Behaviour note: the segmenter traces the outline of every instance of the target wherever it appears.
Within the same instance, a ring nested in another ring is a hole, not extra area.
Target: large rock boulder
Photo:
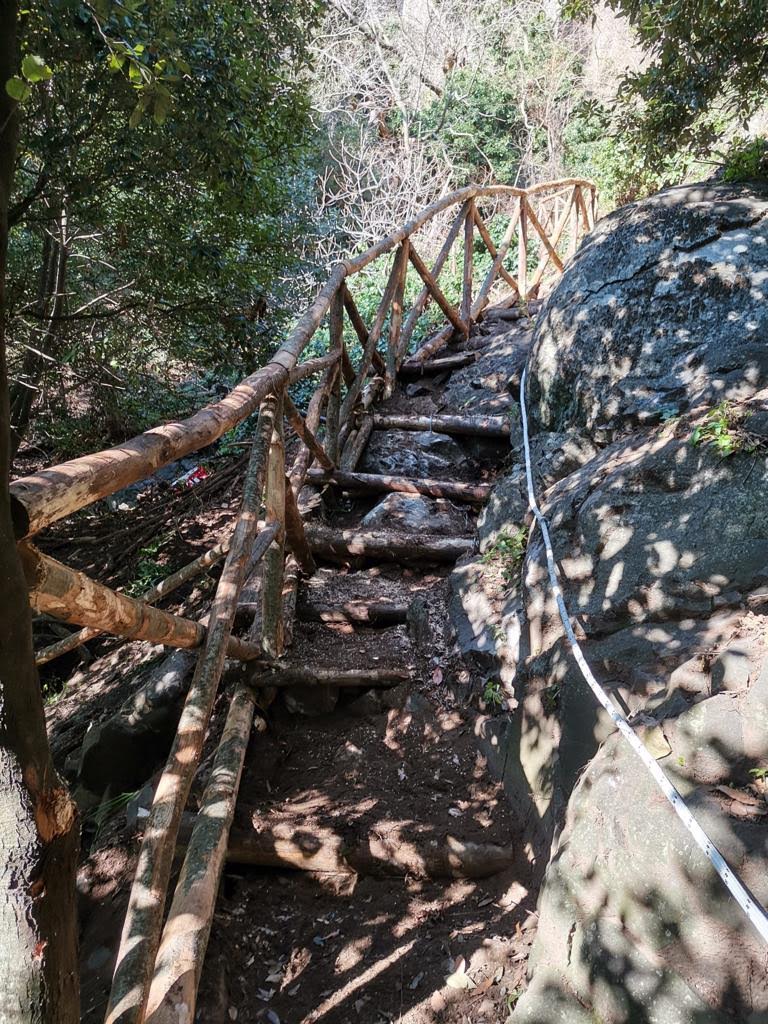
[[[532,413],[539,426],[552,431],[577,426],[600,430],[609,438],[633,425],[656,422],[704,403],[713,404],[725,397],[744,399],[768,383],[768,192],[741,185],[697,185],[672,188],[622,208],[600,221],[584,242],[546,304],[538,323],[529,368]]]
[[[601,1024],[724,1024],[729,1021],[757,1024],[768,1019],[768,980],[764,942],[712,871],[710,864],[626,743],[616,734],[606,741],[579,781],[570,801],[566,826],[548,870],[539,906],[539,925],[530,964],[534,980],[514,1013],[515,1024],[543,1024],[600,1020]],[[727,778],[729,756],[742,748],[738,732],[750,733],[753,751],[768,755],[768,664],[749,690],[736,699],[717,695],[681,715],[665,734],[668,743],[656,753],[663,768],[686,794],[687,803],[703,828],[759,901],[768,902],[768,859],[765,800],[727,786],[714,790],[704,782]],[[708,760],[720,744],[721,772],[696,767],[698,753]]]

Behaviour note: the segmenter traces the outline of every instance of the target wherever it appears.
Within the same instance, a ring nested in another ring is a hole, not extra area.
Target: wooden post
[[[329,457],[313,433],[307,426],[306,422],[286,392],[283,399],[285,414],[298,436],[310,450],[319,463],[328,469],[333,468],[334,462]]]
[[[401,332],[398,355],[398,365],[406,354],[415,326],[428,304],[431,294],[429,289],[425,286],[417,298],[406,319]],[[432,268],[432,277],[437,280],[448,257],[462,225],[465,221],[470,201],[468,200],[461,208],[451,227]]]
[[[361,316],[351,293],[345,283],[342,291],[343,303],[362,348],[365,352],[367,347],[370,334]],[[371,358],[371,365],[379,372],[384,372],[385,364],[375,346]],[[347,379],[345,372],[346,383],[349,388],[354,380],[355,375],[350,362],[349,366],[352,371]]]
[[[342,373],[338,373],[332,384],[328,400],[326,415],[325,446],[329,457],[333,463],[338,463],[339,445],[339,418],[341,398],[341,383]],[[343,369],[343,361],[345,352],[344,339],[344,293],[342,289],[335,295],[331,304],[329,316],[330,351],[338,351]],[[349,382],[355,378],[353,372]]]
[[[467,332],[464,324],[455,308],[446,298],[435,279],[418,253],[411,243],[408,252],[409,259],[419,274],[435,300],[456,331],[462,336],[466,336]]]
[[[305,419],[306,428],[314,434],[319,428],[322,409],[339,371],[337,363],[327,370],[320,384],[310,400]],[[307,470],[313,460],[313,454],[308,447],[302,446],[289,473],[291,484],[294,494],[298,497],[304,482]]]
[[[398,367],[398,357],[403,316],[403,305],[408,263],[407,252],[410,243],[408,238],[401,243],[401,250],[399,254],[400,275],[396,284],[392,305],[389,330],[386,366],[384,394],[386,398],[390,397],[394,388],[395,378]]]
[[[473,267],[473,256],[475,217],[475,207],[474,200],[470,200],[464,226],[464,253],[462,298],[460,312],[461,319],[465,325],[465,333],[468,338],[471,326]]]
[[[519,200],[518,241],[518,265],[517,288],[520,299],[523,303],[527,297],[527,260],[528,256],[527,233],[527,205],[525,196],[521,196]]]
[[[282,395],[278,398],[272,396],[264,402],[270,409],[273,421],[267,464],[265,487],[265,516],[268,522],[272,521],[280,524],[280,529],[264,559],[262,583],[262,645],[266,654],[273,658],[279,658],[283,651],[284,639],[282,609],[282,592],[285,552],[285,522],[286,518],[285,465],[282,425]]]
[[[517,204],[495,256],[489,246],[489,251],[493,257],[493,263],[486,276],[473,304],[472,311],[473,319],[477,319],[487,302],[488,296],[498,275],[503,274],[505,279],[517,292],[517,282],[504,268],[503,263],[513,239],[521,209]]]
[[[209,614],[209,630],[190,686],[173,745],[158,785],[146,825],[121,937],[106,1017],[106,1024],[142,1024],[162,926],[162,921],[179,824],[199,762],[223,667],[238,599],[254,543],[264,482],[268,440],[275,418],[265,414],[266,401],[262,406],[244,484],[242,504],[228,554]]]
[[[284,493],[285,497],[285,529],[287,546],[297,560],[303,572],[307,575],[311,575],[315,570],[315,565],[310,548],[306,540],[303,521],[298,508],[296,498],[288,478],[285,477]]]
[[[578,247],[579,219],[578,197],[579,191],[579,186],[574,186],[569,209],[570,213],[570,221],[569,230],[570,234],[569,241],[569,256],[573,257]]]
[[[570,213],[572,209],[573,198],[572,196],[570,202],[566,202],[554,229],[551,239],[551,247],[556,248],[559,243]],[[550,255],[547,249],[542,253],[530,284],[530,292],[536,292],[550,261]],[[563,270],[562,260],[558,269]]]
[[[240,780],[254,716],[254,695],[242,684],[237,687],[230,706],[219,746],[187,849],[158,952],[147,1004],[146,1024],[194,1024],[197,991],[203,967],[222,871],[224,866]]]

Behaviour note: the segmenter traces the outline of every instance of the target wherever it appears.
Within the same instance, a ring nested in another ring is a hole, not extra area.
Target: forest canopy
[[[690,176],[707,177],[730,149],[732,174],[758,173],[765,155],[758,122],[765,103],[766,13],[761,4],[687,4],[573,0],[561,11],[543,0],[301,0],[230,3],[59,0],[32,4],[21,13],[19,68],[5,89],[20,105],[21,131],[11,208],[7,307],[14,435],[22,460],[33,444],[53,460],[112,443],[199,405],[264,359],[332,260],[366,246],[444,192],[473,181],[527,184],[569,173],[596,179],[604,210]],[[381,287],[371,282],[371,304]]]

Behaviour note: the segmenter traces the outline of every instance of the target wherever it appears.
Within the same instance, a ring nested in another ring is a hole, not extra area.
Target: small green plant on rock
[[[713,445],[723,457],[731,456],[742,447],[742,439],[738,431],[736,414],[731,403],[725,400],[720,403],[706,415],[704,422],[694,428],[691,438],[691,443],[695,446],[706,444]]]
[[[527,538],[527,530],[524,526],[512,531],[506,530],[501,531],[493,544],[484,555],[482,560],[484,564],[496,564],[500,565],[504,582],[509,585],[514,581],[521,566],[525,554]]]
[[[485,703],[491,707],[497,708],[501,707],[504,699],[500,682],[493,679],[488,679],[483,690],[483,699]]]

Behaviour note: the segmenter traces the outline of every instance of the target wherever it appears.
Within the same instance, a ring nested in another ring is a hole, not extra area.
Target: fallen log
[[[411,679],[411,670],[399,668],[381,668],[369,669],[365,668],[347,669],[327,668],[322,666],[300,667],[282,665],[278,668],[266,671],[261,670],[250,677],[249,684],[255,688],[272,687],[280,689],[299,686],[306,687],[326,686],[341,687],[389,688]]]
[[[409,535],[397,532],[349,530],[333,530],[318,524],[308,524],[306,532],[309,543],[314,553],[328,559],[345,562],[357,558],[396,562],[454,562],[462,556],[474,550],[475,544],[474,539],[425,535]]]
[[[313,469],[308,472],[308,479],[315,483],[333,483],[346,489],[367,492],[393,492],[419,494],[473,504],[481,504],[488,500],[491,490],[491,485],[436,480],[425,478],[414,478],[398,477],[340,470],[331,472],[319,469]]]
[[[404,361],[399,369],[399,376],[407,378],[414,378],[426,375],[434,375],[462,368],[477,361],[477,352],[461,352],[430,361],[418,362]]]
[[[297,616],[300,620],[336,623],[352,623],[377,626],[407,623],[409,604],[382,601],[378,602],[369,602],[361,600],[349,601],[337,606],[320,605],[305,599],[298,601]]]
[[[227,858],[230,863],[252,866],[295,869],[323,873],[383,876],[410,876],[418,878],[483,878],[490,877],[510,867],[515,859],[513,848],[489,843],[466,842],[452,836],[433,838],[418,834],[409,836],[402,827],[387,830],[381,825],[374,830],[349,838],[314,825],[301,829],[287,823],[277,825],[269,831],[236,829],[231,833]]]
[[[508,418],[500,416],[463,416],[445,415],[431,416],[374,414],[374,430],[399,430],[440,433],[459,436],[479,436],[508,438],[510,434],[510,424]]]

